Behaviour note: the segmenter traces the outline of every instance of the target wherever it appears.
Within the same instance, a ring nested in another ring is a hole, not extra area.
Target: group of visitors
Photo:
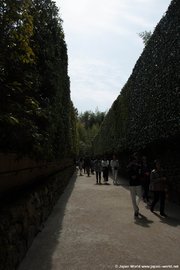
[[[108,160],[106,156],[102,159],[99,158],[99,157],[95,159],[85,158],[84,159],[82,158],[79,159],[79,166],[80,176],[84,175],[83,174],[83,170],[84,168],[84,173],[87,173],[87,176],[90,176],[90,173],[93,174],[95,173],[96,177],[96,184],[101,184],[101,176],[103,176],[104,182],[106,184],[108,184],[110,170],[112,172],[113,182],[114,186],[118,184],[117,180],[119,165],[119,161],[117,160],[115,155],[114,154],[112,160]]]
[[[149,205],[151,212],[154,212],[155,207],[158,201],[160,201],[160,216],[167,217],[164,210],[165,206],[166,177],[165,176],[159,160],[155,160],[152,170],[148,163],[146,156],[139,157],[135,152],[131,157],[129,162],[127,166],[127,170],[129,178],[129,182],[131,198],[134,211],[134,216],[138,218],[139,212],[139,204],[141,199]],[[111,160],[110,160],[105,157],[102,159],[99,157],[95,159],[85,158],[84,159],[80,158],[79,161],[79,166],[80,176],[83,175],[83,169],[89,178],[91,174],[95,174],[96,178],[96,184],[102,184],[101,180],[103,175],[104,184],[108,184],[109,176],[110,172],[111,172],[114,186],[119,184],[118,179],[119,161],[114,154]],[[149,197],[150,191],[153,197],[150,202]]]
[[[139,203],[142,197],[145,202],[147,202],[150,208],[151,212],[154,212],[155,207],[158,201],[160,201],[160,216],[167,217],[164,210],[165,208],[166,182],[166,178],[163,170],[161,166],[160,160],[155,160],[153,165],[153,169],[151,170],[148,164],[146,156],[144,156],[140,159],[136,153],[134,153],[127,167],[128,172],[129,176],[129,181],[131,197],[134,210],[134,216],[138,218],[139,212]],[[153,194],[153,198],[151,202],[149,200],[149,190]]]

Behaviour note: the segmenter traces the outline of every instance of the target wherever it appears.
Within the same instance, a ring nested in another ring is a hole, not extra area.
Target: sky
[[[70,76],[71,88],[71,98],[75,107],[78,109],[79,113],[89,110],[94,112],[97,109],[104,112],[109,110],[112,104],[117,97],[130,76],[134,66],[141,54],[144,48],[143,40],[137,35],[145,30],[154,32],[154,29],[167,10],[171,0],[55,0],[56,4],[59,9],[61,19],[63,20],[63,26],[68,52],[68,75]]]

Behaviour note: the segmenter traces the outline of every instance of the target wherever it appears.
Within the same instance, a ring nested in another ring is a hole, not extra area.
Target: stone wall
[[[42,229],[45,221],[51,212],[53,207],[60,196],[63,192],[71,177],[74,171],[74,166],[65,169],[57,174],[42,180],[38,182],[38,186],[34,184],[16,192],[11,193],[7,193],[6,196],[1,198],[0,217],[0,270],[15,270],[25,255],[32,242],[34,238]]]

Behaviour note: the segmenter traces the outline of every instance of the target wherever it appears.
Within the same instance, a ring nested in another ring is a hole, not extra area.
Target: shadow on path
[[[163,217],[159,214],[154,212],[153,214],[159,217],[161,223],[163,223],[176,227],[180,225],[180,206],[176,204],[166,201],[166,210],[168,217],[166,218]],[[135,223],[144,227],[149,227],[150,224],[154,222],[152,221],[147,219],[147,217],[146,217],[141,214],[140,214],[138,218],[135,219]],[[127,179],[120,177],[119,178],[119,186],[126,189],[127,190],[129,190],[128,179]],[[147,210],[149,209],[149,205],[144,204]],[[153,194],[150,194],[150,199],[152,199]],[[156,209],[158,209],[159,205],[160,204],[157,204]]]
[[[172,226],[176,227],[180,225],[180,219],[176,218],[172,216],[168,215],[168,217],[163,217],[159,214],[154,212],[151,214],[153,214],[158,217],[159,217],[161,223],[165,223],[171,226]]]
[[[18,269],[19,270],[49,270],[53,269],[52,262],[52,258],[55,251],[59,242],[60,236],[62,229],[62,225],[65,213],[66,206],[69,199],[74,188],[77,177],[76,172],[71,179],[68,185],[55,206],[51,214],[45,224],[45,226],[41,233],[40,232],[34,240],[33,244],[28,251],[28,256],[24,258]]]
[[[130,194],[124,189],[129,189],[128,184],[122,179],[119,186],[114,186],[110,180],[110,186],[99,185],[95,186],[95,178],[80,178],[75,174],[71,179],[65,191],[60,198],[47,221],[43,230],[35,239],[32,246],[28,252],[28,256],[24,260],[18,270],[56,270],[111,269],[118,261],[126,265],[133,263],[137,265],[146,263],[161,264],[171,264],[178,260],[179,229],[178,226],[180,221],[178,212],[179,207],[173,204],[167,204],[167,214],[173,216],[165,219],[155,215],[148,210],[142,202],[140,209],[142,211],[134,221],[132,218],[133,212],[131,207]],[[158,241],[153,241],[158,237]],[[141,253],[141,257],[136,255]]]
[[[145,216],[140,213],[139,212],[139,216],[135,218],[135,222],[134,223],[143,227],[148,227],[146,228],[150,227],[150,226],[153,222],[154,221],[150,220]]]

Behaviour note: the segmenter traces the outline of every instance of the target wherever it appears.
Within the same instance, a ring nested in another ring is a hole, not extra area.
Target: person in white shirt
[[[119,165],[119,161],[117,160],[115,155],[113,155],[113,158],[110,162],[110,164],[112,171],[113,184],[116,185],[118,184],[117,178],[118,174]]]

